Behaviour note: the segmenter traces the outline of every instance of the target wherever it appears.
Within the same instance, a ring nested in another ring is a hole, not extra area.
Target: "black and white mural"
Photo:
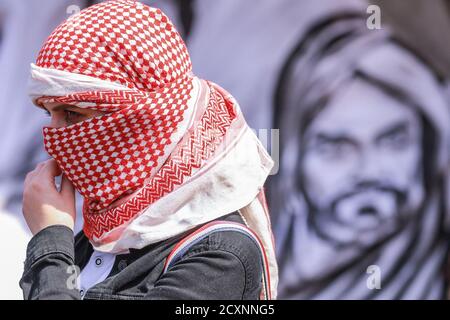
[[[427,299],[444,297],[446,288],[444,271],[447,255],[448,230],[445,188],[447,182],[450,117],[442,83],[423,59],[391,36],[388,30],[368,30],[363,17],[349,13],[344,16],[332,17],[317,24],[300,43],[287,62],[278,87],[276,126],[280,128],[281,149],[280,172],[273,180],[272,190],[278,190],[271,200],[272,212],[277,213],[275,232],[280,269],[279,297],[292,299]]]

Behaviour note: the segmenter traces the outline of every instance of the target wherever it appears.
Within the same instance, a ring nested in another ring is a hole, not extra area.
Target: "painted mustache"
[[[352,188],[348,191],[344,191],[336,196],[331,203],[332,212],[334,212],[339,204],[341,202],[365,192],[369,192],[371,191],[390,194],[395,198],[398,205],[400,205],[406,201],[407,191],[396,187],[390,184],[374,181],[369,182],[365,182],[359,183]]]

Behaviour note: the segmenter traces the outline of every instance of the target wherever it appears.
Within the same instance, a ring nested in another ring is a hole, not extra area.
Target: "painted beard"
[[[408,222],[408,218],[415,213],[420,205],[408,203],[411,196],[409,190],[402,190],[391,185],[374,182],[373,183],[359,184],[351,188],[351,190],[339,193],[333,199],[330,204],[323,209],[319,209],[310,198],[306,197],[309,208],[309,223],[319,236],[339,246],[346,245],[353,245],[366,248],[377,244],[388,238],[399,230]]]

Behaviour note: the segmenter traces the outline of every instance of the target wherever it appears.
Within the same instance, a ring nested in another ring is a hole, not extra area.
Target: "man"
[[[448,134],[450,122],[441,84],[427,65],[412,52],[397,42],[385,31],[368,31],[364,19],[355,14],[349,14],[344,17],[331,17],[315,26],[293,54],[280,80],[278,102],[282,144],[281,171],[276,183],[283,196],[273,206],[272,211],[280,213],[276,234],[280,271],[279,298],[308,299],[428,299],[443,298],[445,294],[444,269],[447,252],[445,216],[446,210],[443,194],[448,165]]]
[[[159,10],[131,0],[113,0],[94,5],[66,20],[55,29],[41,48],[35,64],[31,66],[29,93],[33,103],[51,117],[51,123],[43,129],[45,149],[53,159],[40,163],[24,180],[23,213],[33,236],[28,245],[24,271],[20,284],[26,299],[238,299],[269,299],[276,296],[277,270],[263,185],[273,163],[257,138],[247,126],[237,103],[232,96],[219,86],[194,76],[188,51],[181,37],[166,15]],[[74,193],[75,188],[83,197],[83,232],[74,238],[74,226],[76,219]],[[79,285],[68,285],[68,268],[77,265],[81,271]],[[55,185],[55,176],[63,176],[60,188]]]

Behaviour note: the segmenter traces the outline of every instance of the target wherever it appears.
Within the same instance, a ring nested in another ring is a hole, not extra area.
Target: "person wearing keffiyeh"
[[[43,129],[45,149],[52,158],[28,174],[25,183],[23,211],[28,224],[34,235],[28,246],[25,269],[21,283],[25,298],[36,299],[54,298],[85,299],[135,297],[153,299],[208,299],[276,298],[277,271],[270,223],[263,186],[273,164],[262,145],[246,124],[238,105],[232,96],[216,84],[199,78],[192,73],[190,58],[183,41],[170,21],[161,11],[131,0],[113,0],[94,5],[69,18],[56,28],[44,44],[31,71],[29,94],[34,104],[48,112],[52,119],[51,124]],[[84,229],[73,242],[74,188],[83,196]],[[72,266],[81,268],[81,274],[75,273],[77,285],[72,286],[66,269]],[[54,177],[63,174],[60,189],[54,184]]]

